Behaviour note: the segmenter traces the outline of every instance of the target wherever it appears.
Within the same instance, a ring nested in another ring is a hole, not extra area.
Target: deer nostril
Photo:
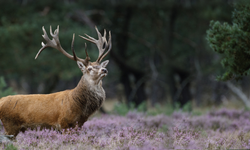
[[[101,70],[103,73],[107,73],[107,69],[103,69]]]

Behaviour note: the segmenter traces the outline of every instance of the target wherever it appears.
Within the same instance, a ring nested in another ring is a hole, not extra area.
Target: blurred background
[[[75,39],[75,50],[78,57],[85,58],[84,45],[85,41],[77,36],[85,33],[96,38],[97,34],[93,27],[97,26],[102,34],[104,29],[112,32],[112,40],[113,46],[111,52],[106,59],[111,60],[108,66],[109,74],[103,80],[103,86],[106,92],[107,98],[102,112],[107,112],[115,108],[119,110],[119,106],[138,108],[145,110],[151,108],[166,107],[187,109],[224,106],[245,107],[242,98],[249,98],[249,78],[245,77],[239,81],[221,82],[216,80],[216,76],[224,71],[220,64],[221,56],[211,50],[206,39],[206,34],[211,20],[232,23],[233,0],[139,0],[135,1],[131,0],[55,0],[45,0],[41,1],[35,0],[0,0],[0,93],[0,97],[12,94],[25,94],[48,93],[75,88],[82,74],[75,62],[67,58],[57,50],[50,48],[45,49],[35,61],[34,57],[41,47],[43,25],[48,33],[50,24],[53,30],[60,24],[60,40],[63,48],[71,54],[71,43],[73,32],[77,35]],[[95,45],[87,42],[91,61],[95,61],[98,56],[98,51]]]

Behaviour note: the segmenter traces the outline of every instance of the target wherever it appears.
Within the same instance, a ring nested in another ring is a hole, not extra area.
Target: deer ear
[[[107,60],[101,63],[101,67],[105,68],[108,64],[109,62],[109,60]]]
[[[77,64],[79,68],[80,68],[83,73],[86,69],[85,65],[81,62],[79,61],[77,61]]]

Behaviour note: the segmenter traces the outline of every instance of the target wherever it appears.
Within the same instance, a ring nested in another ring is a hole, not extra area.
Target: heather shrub
[[[242,116],[245,116],[248,114],[243,115],[245,112],[242,110],[231,110],[223,108],[217,111],[212,111],[208,114],[211,116],[216,116],[220,117],[218,116],[226,117],[230,119],[234,119],[238,118]],[[248,116],[246,117],[250,117],[250,116]]]
[[[250,149],[250,126],[249,111],[237,110],[221,109],[216,111],[214,110],[199,116],[195,116],[187,112],[176,111],[170,115],[161,114],[155,115],[150,115],[143,112],[129,111],[125,116],[117,115],[103,115],[94,117],[88,121],[81,127],[67,130],[62,134],[54,130],[27,130],[26,132],[18,134],[16,141],[12,141],[12,145],[8,143],[2,145],[2,149],[59,149],[87,149],[122,150],[137,150],[141,149],[146,150],[161,149],[159,150],[172,149]],[[3,129],[1,129],[1,133],[3,133]]]

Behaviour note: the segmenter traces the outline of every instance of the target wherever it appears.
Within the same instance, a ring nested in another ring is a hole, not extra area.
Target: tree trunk
[[[134,76],[136,77],[136,79],[135,84],[136,82],[136,91],[137,89],[136,94],[136,96],[134,100],[133,101],[135,102],[135,106],[137,107],[143,102],[146,100],[145,85],[145,81],[143,81],[144,77],[144,74],[138,74]]]
[[[116,5],[113,25],[116,27],[122,27],[120,28],[122,29],[117,32],[113,33],[116,38],[115,42],[117,48],[116,48],[119,52],[116,53],[113,51],[110,52],[110,55],[119,67],[121,71],[121,73],[120,80],[123,85],[125,92],[128,106],[132,103],[134,103],[136,107],[144,101],[146,100],[145,85],[145,83],[138,83],[143,79],[144,75],[144,72],[142,72],[134,68],[127,63],[126,53],[128,45],[128,39],[129,39],[128,35],[130,22],[133,14],[133,8],[134,7],[130,6],[125,7],[117,6]],[[134,81],[130,81],[129,75],[136,77],[134,83],[131,83]],[[133,85],[138,85],[134,88],[133,89]]]
[[[181,81],[180,85],[181,83],[180,91],[181,89],[181,97],[179,97],[178,101],[180,102],[180,106],[181,108],[191,100],[190,85],[190,74],[187,72],[179,72],[179,74],[181,79],[180,83]]]
[[[191,98],[190,88],[190,84],[188,80],[189,74],[187,71],[177,68],[173,62],[175,61],[170,57],[167,58],[169,63],[168,68],[169,68],[168,79],[171,97],[172,97],[172,103],[174,107],[175,107],[178,102],[182,108]],[[169,17],[169,32],[167,46],[169,50],[168,53],[171,54],[171,53],[173,50],[173,49],[174,29],[176,20],[178,15],[178,10],[179,6],[177,1],[173,6]],[[177,84],[174,77],[177,75],[180,77],[180,82],[181,86],[178,90],[176,86]]]
[[[131,87],[128,74],[124,71],[122,71],[121,74],[120,80],[123,85],[125,93],[125,96],[127,100],[126,103],[127,101],[127,105],[128,105],[133,101],[129,98],[131,91],[132,93],[132,87]]]
[[[190,74],[186,71],[181,70],[177,69],[175,69],[176,76],[177,75],[178,75],[180,79],[180,83],[176,83],[177,81],[176,82],[175,80],[175,85],[179,84],[180,86],[179,88],[175,87],[176,90],[174,94],[174,104],[179,103],[181,108],[187,103],[191,100],[190,83]]]
[[[246,106],[248,108],[250,108],[250,101],[246,95],[242,92],[242,90],[237,87],[230,82],[228,82],[226,83],[230,90],[232,90],[242,101]]]

